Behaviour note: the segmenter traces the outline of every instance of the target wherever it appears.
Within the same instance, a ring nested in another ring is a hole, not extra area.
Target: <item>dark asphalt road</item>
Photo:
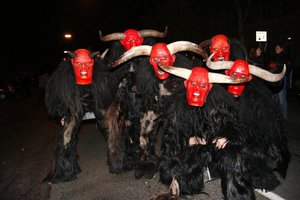
[[[120,175],[110,174],[106,164],[106,151],[104,141],[101,134],[97,130],[94,121],[86,121],[79,134],[78,150],[79,156],[79,161],[82,171],[76,180],[71,182],[66,183],[49,185],[41,182],[50,168],[53,161],[53,152],[56,136],[56,130],[57,124],[49,119],[43,103],[38,100],[37,96],[32,97],[0,102],[0,137],[1,147],[0,156],[1,160],[0,181],[0,200],[16,200],[20,199],[25,200],[70,200],[133,200],[143,200],[150,199],[155,192],[163,191],[167,191],[166,186],[159,184],[157,176],[150,180],[142,179],[136,180],[131,171]],[[288,107],[289,116],[288,120],[289,138],[289,147],[292,153],[292,160],[289,167],[287,177],[278,188],[275,189],[274,193],[283,197],[278,199],[296,200],[300,198],[300,106],[297,105],[295,96],[288,96]],[[188,197],[193,200],[212,199],[221,199],[220,181],[216,180],[205,184],[205,191],[208,195],[202,194]],[[258,200],[269,199],[256,192],[256,196]]]

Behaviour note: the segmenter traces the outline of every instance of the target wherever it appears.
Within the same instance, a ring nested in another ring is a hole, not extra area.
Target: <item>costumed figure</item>
[[[98,52],[91,52],[86,49],[78,49],[73,52],[69,51],[67,52],[71,59],[63,60],[51,76],[46,86],[45,93],[45,101],[49,114],[56,119],[61,120],[62,126],[59,132],[58,141],[55,151],[55,163],[53,168],[44,180],[53,183],[64,182],[74,180],[79,172],[81,171],[78,162],[78,156],[76,148],[78,135],[85,113],[91,112],[95,115],[97,126],[105,136],[104,115],[108,107],[114,98],[117,88],[117,84],[102,60],[95,57]]]
[[[108,130],[112,130],[114,136],[117,131],[120,136],[125,136],[123,143],[120,138],[120,145],[116,145],[119,149],[123,147],[126,153],[122,159],[122,153],[118,153],[119,159],[111,165],[117,169],[131,168],[134,168],[135,178],[152,178],[157,171],[157,164],[158,160],[155,148],[157,142],[160,125],[162,120],[161,115],[161,109],[165,100],[177,87],[180,80],[178,77],[171,75],[159,69],[154,59],[158,59],[162,62],[168,65],[173,64],[182,64],[186,66],[192,67],[192,61],[178,52],[187,51],[198,53],[200,50],[196,44],[185,41],[179,41],[168,44],[162,43],[158,43],[152,46],[148,45],[143,45],[132,48],[123,54],[119,59],[112,63],[112,67],[118,66],[134,58],[144,56],[136,67],[135,74],[134,96],[131,92],[132,88],[128,88],[123,94],[123,96],[119,96],[111,107],[114,112],[108,112],[106,116],[119,116],[113,119],[120,120],[113,123],[110,121]],[[130,143],[125,141],[130,137]],[[137,159],[131,159],[132,155],[136,155],[132,158],[139,158]],[[129,105],[134,107],[128,110]]]
[[[285,177],[290,159],[290,154],[287,143],[287,131],[284,119],[279,109],[279,105],[271,91],[268,88],[264,81],[271,82],[279,82],[283,77],[286,71],[285,66],[281,72],[282,73],[275,74],[254,65],[249,65],[247,61],[239,59],[234,61],[213,62],[212,63],[210,57],[207,62],[207,66],[213,70],[225,70],[225,74],[235,79],[242,79],[248,82],[244,83],[228,86],[228,92],[233,95],[234,99],[233,101],[239,106],[239,117],[242,122],[255,133],[253,139],[255,143],[261,145],[263,151],[259,153],[266,155],[268,165],[272,170],[277,171],[284,179]],[[260,189],[260,184],[256,186]]]
[[[170,66],[166,66],[159,64],[161,68],[168,72],[186,79],[183,86],[176,90],[169,99],[165,112],[168,117],[165,121],[164,128],[164,137],[162,143],[162,152],[159,170],[160,174],[160,181],[165,184],[170,185],[170,192],[167,194],[157,194],[156,199],[177,199],[181,196],[202,193],[204,185],[203,169],[207,166],[215,170],[220,174],[222,191],[224,199],[255,199],[254,190],[254,185],[252,181],[253,174],[263,174],[260,181],[265,182],[267,181],[270,188],[278,184],[278,180],[263,158],[255,156],[260,150],[259,146],[255,146],[252,139],[252,132],[239,120],[238,109],[231,96],[224,87],[214,83],[238,84],[245,81],[240,79],[235,80],[226,75],[208,72],[206,68],[198,67],[192,68],[192,70]]]
[[[116,68],[110,68],[110,70],[119,84],[118,92],[114,101],[108,110],[105,119],[105,123],[109,133],[108,136],[108,158],[107,160],[110,172],[118,174],[127,170],[131,170],[140,158],[142,154],[142,151],[139,145],[135,144],[139,142],[139,133],[136,127],[140,122],[138,116],[142,114],[140,112],[139,99],[136,93],[136,78],[135,71],[140,61],[144,58],[138,57],[127,62]],[[114,33],[104,36],[100,32],[100,40],[106,42],[112,42],[105,60],[109,65],[114,61],[115,61],[124,53],[132,48],[145,44],[149,45],[155,43],[160,38],[166,37],[167,33],[167,26],[164,32],[160,32],[152,29],[146,29],[138,31],[130,28],[123,33]]]

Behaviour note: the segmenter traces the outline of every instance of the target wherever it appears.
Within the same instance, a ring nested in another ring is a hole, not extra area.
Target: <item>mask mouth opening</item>
[[[192,94],[196,97],[199,97],[200,95],[200,93],[196,92],[195,92]]]
[[[159,75],[164,75],[166,73],[160,69],[157,70],[157,71]]]
[[[223,56],[219,56],[217,59],[217,61],[225,61],[225,57]]]

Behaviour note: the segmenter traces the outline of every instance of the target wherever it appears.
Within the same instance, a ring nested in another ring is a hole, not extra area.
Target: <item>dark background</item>
[[[300,22],[298,1],[294,0],[193,0],[186,1],[178,0],[126,0],[121,1],[113,0],[43,0],[37,0],[5,2],[9,5],[2,8],[2,31],[4,46],[3,61],[1,65],[2,72],[0,78],[5,78],[25,69],[39,75],[46,70],[53,71],[64,55],[63,50],[75,50],[79,48],[88,48],[94,51],[104,51],[109,45],[99,40],[99,29],[104,35],[116,32],[123,32],[127,29],[132,28],[139,30],[144,29],[155,29],[162,32],[167,25],[169,30],[168,35],[164,42],[168,43],[179,40],[186,40],[197,43],[210,38],[215,34],[223,33],[231,37],[237,37],[248,47],[261,44],[269,55],[273,50],[273,44],[278,41],[284,41],[288,48],[295,66],[299,66],[299,37],[300,33],[296,29]],[[268,42],[259,44],[255,42],[255,31],[268,31]],[[64,38],[64,33],[71,33],[73,37],[69,41]],[[292,36],[292,40],[286,39]]]

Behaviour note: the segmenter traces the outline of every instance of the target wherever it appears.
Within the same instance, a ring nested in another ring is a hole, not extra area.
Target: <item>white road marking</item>
[[[265,192],[259,189],[255,189],[255,191],[268,198],[271,200],[287,200],[283,198],[275,193],[271,192]]]

